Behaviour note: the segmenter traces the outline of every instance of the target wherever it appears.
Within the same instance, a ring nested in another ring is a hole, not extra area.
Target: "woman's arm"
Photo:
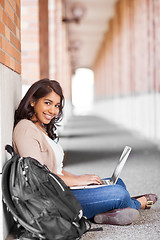
[[[15,129],[13,133],[13,144],[14,148],[18,154],[22,157],[28,157],[28,156],[36,159],[42,162],[41,155],[40,145],[35,136],[36,134],[35,129],[29,126],[30,127],[23,126],[22,124],[17,126],[19,127]]]
[[[14,147],[16,150],[20,155],[20,156],[25,157],[29,156],[36,159],[42,164],[46,164],[49,169],[52,171],[52,170],[45,161],[42,149],[40,149],[40,141],[37,140],[37,135],[38,133],[36,128],[33,127],[35,126],[31,124],[29,120],[27,120],[20,123],[15,129],[13,135],[13,141]],[[97,176],[92,174],[78,175],[74,175],[63,170],[62,173],[64,174],[58,176],[69,186],[85,185],[94,184],[101,184],[101,179]],[[51,159],[54,160],[55,162],[55,159]]]
[[[100,177],[96,175],[92,174],[76,175],[70,173],[63,170],[63,172],[62,170],[63,175],[58,175],[66,184],[66,185],[70,187],[73,186],[83,185],[98,184],[98,185],[102,184]]]

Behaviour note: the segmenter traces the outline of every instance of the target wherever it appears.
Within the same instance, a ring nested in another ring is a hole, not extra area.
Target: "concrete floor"
[[[93,173],[98,175],[101,177],[111,176],[113,170],[125,145],[128,145],[132,147],[132,151],[122,172],[121,177],[125,182],[129,191],[131,196],[149,193],[156,193],[159,197],[158,202],[149,210],[140,210],[140,217],[135,224],[127,226],[119,226],[103,225],[103,231],[99,232],[88,232],[81,238],[84,240],[122,240],[135,239],[156,240],[160,239],[160,161],[160,150],[157,145],[156,145],[137,133],[129,131],[103,119],[92,116],[74,116],[69,121],[62,133],[61,139],[60,141],[65,151],[65,170],[69,171],[76,174],[89,173]],[[92,224],[92,227],[102,226],[100,225]]]

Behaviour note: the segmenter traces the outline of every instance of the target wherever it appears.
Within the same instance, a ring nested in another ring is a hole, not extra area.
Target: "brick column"
[[[67,25],[64,23],[62,23],[63,4],[63,1],[61,0],[56,0],[55,22],[55,28],[56,26],[55,33],[55,59],[56,73],[55,75],[57,80],[62,84],[66,98],[70,100],[71,98],[71,74],[72,76],[71,67],[70,58],[68,50],[68,44],[67,29]]]
[[[23,0],[22,3],[22,15],[21,13],[22,19],[22,70],[22,76],[23,84],[31,84],[36,81],[40,79],[40,66],[39,64],[40,60],[39,47],[40,49],[39,36],[39,1],[37,0],[27,1],[29,0]]]
[[[40,78],[49,78],[49,40],[48,23],[48,0],[39,0],[39,41],[40,47],[39,47],[40,65]]]
[[[49,49],[48,24],[49,26],[48,19],[48,0],[32,0],[34,1],[23,0],[22,3],[22,78],[24,84],[31,84],[41,78],[49,78]]]
[[[48,10],[49,10],[48,14],[48,18],[49,24],[48,23],[49,31],[48,29],[49,33],[49,78],[51,79],[55,79],[56,77],[56,73],[55,65],[56,61],[55,54],[56,45],[55,44],[55,27],[56,29],[55,22],[55,8],[56,10],[55,4],[55,0],[49,0],[48,3]]]

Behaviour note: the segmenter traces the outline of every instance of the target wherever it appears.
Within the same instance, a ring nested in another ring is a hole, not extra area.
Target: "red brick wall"
[[[109,96],[115,96],[142,93],[146,93],[156,91],[160,91],[160,66],[159,68],[160,59],[160,0],[121,0],[116,4],[115,15],[110,24],[109,30],[106,35],[102,46],[94,66],[95,74],[96,94],[98,98],[102,95]],[[105,67],[105,72],[101,69]]]
[[[1,63],[10,68],[18,73],[21,73],[21,41],[20,20],[20,0],[0,0],[0,63]]]

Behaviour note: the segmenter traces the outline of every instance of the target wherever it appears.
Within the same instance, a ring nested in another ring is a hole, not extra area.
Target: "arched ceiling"
[[[114,11],[117,0],[64,0],[65,6],[64,13],[64,17],[70,20],[74,19],[73,18],[73,9],[76,10],[80,9],[84,10],[84,15],[81,19],[79,23],[71,21],[63,23],[67,24],[68,30],[69,44],[69,48],[71,56],[73,70],[80,67],[85,67],[92,68],[97,55],[99,49],[103,41],[104,36],[108,29],[109,21],[114,15]]]

